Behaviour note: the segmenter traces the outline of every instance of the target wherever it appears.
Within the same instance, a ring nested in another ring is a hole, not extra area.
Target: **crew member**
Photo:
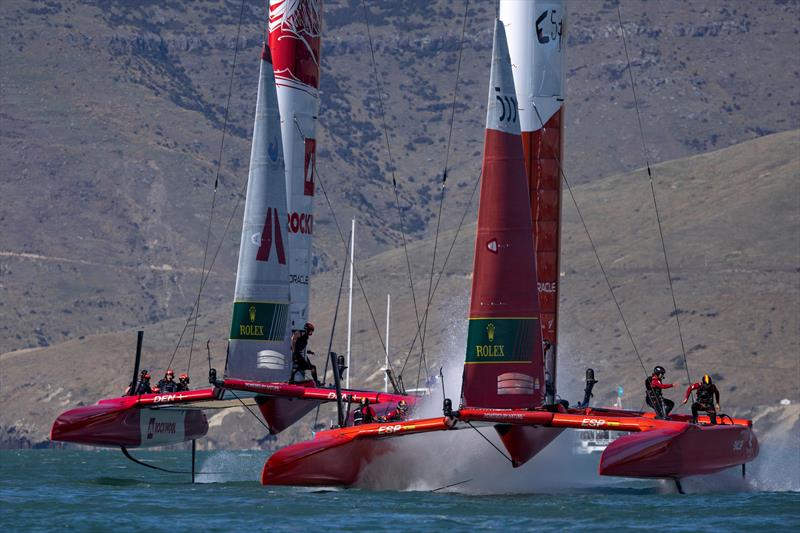
[[[292,371],[290,379],[290,384],[295,381],[294,377],[297,372],[303,374],[305,370],[310,370],[313,379],[318,387],[320,384],[317,374],[316,366],[311,363],[307,355],[314,355],[314,352],[307,350],[307,346],[309,338],[314,332],[314,326],[310,323],[306,323],[303,330],[295,330],[292,335],[291,341],[292,357]]]
[[[177,385],[177,391],[189,391],[189,382],[190,382],[188,374],[182,373],[179,377],[179,381]]]
[[[645,382],[646,390],[646,402],[656,413],[656,418],[669,420],[669,414],[675,406],[674,402],[663,397],[663,390],[674,387],[674,384],[664,383],[665,369],[661,366],[656,366],[653,371],[653,374],[647,378]]]
[[[147,370],[141,370],[140,377],[137,385],[136,392],[137,395],[146,394],[152,393],[150,382],[151,376]]]
[[[355,425],[367,424],[372,423],[376,420],[376,415],[374,409],[369,404],[369,400],[366,398],[361,398],[360,407],[354,412],[353,421]]]
[[[385,419],[387,422],[396,421],[406,421],[408,414],[408,408],[406,400],[400,400],[397,405],[395,409],[386,414]]]
[[[174,372],[172,369],[168,369],[165,374],[165,377],[159,381],[158,385],[157,385],[161,393],[173,393],[177,391],[178,384],[174,381]]]
[[[683,404],[686,404],[692,391],[697,391],[697,400],[691,405],[692,415],[692,423],[697,423],[697,419],[698,411],[703,411],[707,413],[710,419],[712,425],[716,425],[716,416],[720,408],[719,402],[720,398],[719,392],[716,386],[714,385],[710,376],[707,374],[702,377],[701,382],[692,384],[687,388]]]

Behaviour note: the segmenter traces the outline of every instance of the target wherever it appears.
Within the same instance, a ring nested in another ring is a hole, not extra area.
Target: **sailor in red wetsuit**
[[[692,415],[692,423],[697,423],[697,416],[699,411],[705,411],[709,416],[712,425],[716,425],[716,415],[720,408],[719,402],[720,398],[719,392],[716,386],[714,385],[710,376],[706,374],[702,378],[701,383],[695,383],[687,388],[683,404],[686,404],[692,391],[697,391],[697,400],[691,405]]]
[[[360,407],[354,412],[353,419],[354,425],[357,425],[373,423],[377,419],[374,409],[369,404],[369,400],[366,398],[361,398]]]
[[[400,400],[397,405],[395,409],[386,414],[384,418],[386,422],[397,421],[406,421],[408,414],[408,408],[406,400]]]
[[[645,382],[646,390],[646,402],[656,413],[656,418],[669,420],[669,414],[675,406],[674,402],[663,397],[662,390],[674,387],[674,384],[668,384],[663,382],[665,375],[665,369],[661,366],[656,366],[653,371],[653,374],[647,378]]]

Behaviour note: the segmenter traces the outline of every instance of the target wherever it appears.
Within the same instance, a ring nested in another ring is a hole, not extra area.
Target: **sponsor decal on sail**
[[[313,215],[309,213],[302,213],[295,212],[288,214],[288,232],[296,234],[304,234],[311,235],[313,232]]]
[[[261,233],[259,242],[260,246],[256,256],[256,261],[268,262],[269,260],[273,242],[275,243],[276,253],[279,264],[286,264],[286,257],[279,222],[278,209],[268,208],[263,229]],[[273,236],[273,220],[274,222],[274,239]]]
[[[471,318],[468,331],[466,363],[507,362],[529,362],[534,354],[536,335],[536,330],[539,326],[538,318]]]
[[[288,313],[288,304],[269,302],[249,302],[242,301],[234,303],[233,315],[230,339],[247,340],[278,341],[283,340]]]

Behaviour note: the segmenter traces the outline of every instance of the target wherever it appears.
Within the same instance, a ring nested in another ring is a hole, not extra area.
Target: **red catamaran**
[[[225,377],[217,381],[215,371],[210,378],[212,388],[182,392],[133,395],[101,400],[94,405],[72,409],[58,416],[51,429],[51,440],[99,446],[130,448],[158,446],[196,440],[207,434],[208,424],[205,411],[245,405],[257,407],[273,435],[289,427],[322,402],[357,402],[366,397],[373,405],[396,404],[401,399],[413,405],[417,397],[369,391],[341,390],[319,387],[313,381],[291,382],[292,359],[289,340],[293,330],[302,329],[308,318],[308,279],[310,275],[311,236],[313,229],[312,201],[314,193],[315,143],[320,67],[321,0],[271,0],[269,18],[269,42],[262,49],[249,174]],[[131,392],[136,390],[141,342],[140,334]]]
[[[619,409],[571,408],[556,400],[555,379],[560,212],[560,163],[562,159],[563,46],[564,0],[523,2],[501,1],[499,15],[510,23],[495,22],[483,165],[466,354],[460,408],[455,411],[446,399],[443,416],[391,424],[370,424],[319,432],[314,439],[283,448],[266,460],[261,483],[277,485],[354,485],[368,463],[400,446],[405,435],[470,428],[473,424],[495,427],[516,468],[532,458],[566,428],[597,428],[632,433],[615,440],[603,453],[599,469],[601,475],[676,479],[699,474],[708,474],[752,461],[758,454],[758,444],[749,420],[726,418],[723,424],[711,426],[707,417],[700,417],[700,425],[690,423],[690,416],[675,415],[669,420],[657,419],[653,414]],[[509,27],[510,51],[504,28]]]

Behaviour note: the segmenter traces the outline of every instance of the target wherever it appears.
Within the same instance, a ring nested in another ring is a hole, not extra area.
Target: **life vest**
[[[363,424],[364,420],[363,414],[360,408],[354,411],[353,417],[353,421],[354,425],[359,425]]]
[[[714,394],[715,386],[712,384],[701,384],[697,391],[697,399],[698,403],[710,406],[714,406]]]
[[[302,358],[305,351],[308,343],[309,337],[307,333],[303,332],[301,335],[296,338],[295,342],[295,346],[293,354],[294,358]]]
[[[652,385],[653,376],[648,376],[645,381],[645,386],[648,396],[658,398],[662,398],[662,390],[658,388],[654,388]]]

